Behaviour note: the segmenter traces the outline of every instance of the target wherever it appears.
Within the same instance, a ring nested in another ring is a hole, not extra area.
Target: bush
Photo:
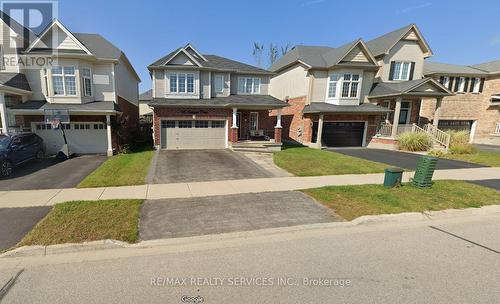
[[[434,150],[430,150],[428,153],[429,156],[439,157],[443,157],[446,153],[445,151],[437,149],[432,149]]]
[[[412,133],[408,132],[402,134],[397,137],[399,148],[400,150],[415,151],[427,151],[431,148],[432,144],[432,138],[429,134],[425,133]]]
[[[469,131],[464,130],[460,131],[454,131],[451,130],[446,132],[451,136],[450,145],[450,147],[457,146],[464,146],[469,144],[469,141],[470,135]]]
[[[449,148],[449,152],[452,154],[472,154],[476,152],[476,150],[473,146],[469,144],[464,144],[466,145],[458,145],[452,146]]]

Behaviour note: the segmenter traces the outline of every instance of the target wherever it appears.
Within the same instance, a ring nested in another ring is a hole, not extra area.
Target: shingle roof
[[[388,33],[371,40],[366,43],[368,47],[375,57],[387,53],[402,37],[405,34],[415,25],[411,24],[401,28]]]
[[[469,66],[458,65],[443,63],[424,61],[424,74],[432,74],[436,73],[441,74],[466,74],[483,75],[488,74],[482,70]]]
[[[374,104],[368,103],[363,103],[359,105],[354,106],[342,105],[335,105],[322,102],[314,102],[305,106],[302,113],[364,113],[369,113],[380,114],[390,112],[392,111],[387,108],[383,107]]]
[[[0,73],[0,84],[6,86],[27,91],[31,91],[31,89],[25,75],[21,73],[7,73],[4,72]]]
[[[122,55],[122,51],[105,38],[98,34],[76,33],[72,33],[92,54],[98,58],[105,59],[118,59]]]
[[[492,61],[484,63],[473,65],[471,67],[492,73],[496,73],[500,72],[500,60],[496,60],[498,61]]]
[[[82,104],[71,104],[49,103],[45,101],[41,100],[31,100],[11,107],[12,110],[38,110],[42,111],[46,109],[67,109],[71,112],[110,112],[119,111],[118,105],[112,101],[98,101]]]
[[[152,89],[150,89],[144,92],[139,95],[139,101],[151,101],[152,99]]]
[[[338,63],[343,57],[347,55],[348,51],[361,41],[361,38],[353,41],[336,48],[321,46],[312,46],[298,45],[288,52],[271,66],[270,70],[275,72],[295,62],[300,61],[314,68],[328,68]]]
[[[429,78],[423,78],[414,80],[398,82],[376,82],[373,86],[369,94],[369,97],[378,97],[405,94],[417,88],[421,85],[425,83],[430,82],[436,83],[433,79]],[[428,95],[437,95],[435,94],[444,95],[453,95],[450,93],[444,87],[442,91],[446,90],[446,92],[429,92]],[[441,85],[437,83],[438,87]]]
[[[270,109],[286,107],[289,104],[269,95],[231,95],[226,97],[217,97],[209,99],[182,99],[160,98],[153,98],[151,102],[147,105],[154,106],[188,107],[254,107],[252,106],[261,107],[265,107]]]

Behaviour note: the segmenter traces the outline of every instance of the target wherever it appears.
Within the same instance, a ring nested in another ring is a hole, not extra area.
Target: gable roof
[[[99,34],[79,33],[74,33],[74,36],[96,57],[100,59],[119,59],[123,53],[121,50]]]
[[[150,89],[144,92],[139,95],[139,101],[151,101],[152,99],[152,89]]]
[[[199,53],[191,44],[188,44],[184,47],[178,48],[159,59],[148,66],[148,69],[154,68],[163,67],[180,53],[184,54],[198,66],[196,67],[210,70],[229,71],[234,71],[240,73],[272,74],[272,72],[244,63],[216,55],[208,55]],[[199,56],[201,60],[198,60],[191,55],[186,49],[191,49]]]
[[[415,24],[410,24],[408,25],[396,30],[383,35],[371,40],[366,43],[368,47],[372,53],[375,57],[388,54],[391,49],[412,30],[414,31],[421,42],[421,46],[425,49],[429,56],[432,55],[432,51],[422,35]]]
[[[4,23],[10,27],[16,34],[21,36],[25,42],[25,46],[27,46],[33,41],[37,38],[37,35],[30,30],[31,29],[25,27],[12,18],[7,14],[2,11],[0,11],[0,19],[2,19]]]
[[[22,90],[27,91],[31,91],[31,89],[28,81],[25,75],[26,74],[18,73],[9,73],[4,72],[0,73],[0,85]]]
[[[454,95],[450,91],[441,84],[435,80],[431,78],[423,78],[414,80],[398,82],[378,82],[374,84],[368,97],[370,98],[394,96],[403,95],[411,95],[413,90],[414,91],[421,87],[427,83],[429,83],[439,89],[440,92],[424,92],[426,91],[413,92],[413,94],[426,95],[432,96],[439,95],[445,96]]]
[[[357,46],[359,46],[367,55],[370,62],[366,64],[377,66],[375,59],[365,43],[361,38],[353,41],[336,48],[320,46],[310,46],[298,45],[288,52],[271,66],[270,70],[275,72],[287,67],[292,64],[299,62],[308,66],[308,68],[329,68],[340,63],[341,60],[346,57],[347,54]],[[345,63],[349,65],[354,63]]]
[[[484,63],[473,65],[471,67],[485,71],[491,73],[500,73],[500,60],[495,60],[497,61],[492,61]]]
[[[424,61],[424,75],[437,74],[454,74],[481,75],[485,75],[489,73],[479,69],[469,66],[457,65],[444,63],[432,62]]]

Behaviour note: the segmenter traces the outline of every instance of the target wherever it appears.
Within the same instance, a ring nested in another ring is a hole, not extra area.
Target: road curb
[[[197,242],[210,242],[238,238],[244,238],[273,235],[281,233],[291,233],[300,231],[337,228],[345,228],[359,226],[367,226],[388,223],[402,223],[431,222],[437,220],[475,216],[479,216],[492,215],[500,213],[500,205],[492,205],[479,208],[455,209],[450,209],[438,211],[430,211],[421,213],[413,212],[395,214],[373,215],[362,216],[349,222],[334,222],[265,229],[210,235],[141,241],[135,244],[131,244],[116,240],[103,240],[81,243],[73,243],[43,246],[38,245],[34,246],[25,246],[11,250],[0,255],[0,258],[11,258],[43,256],[80,252],[122,248],[141,249],[162,246],[189,244]]]

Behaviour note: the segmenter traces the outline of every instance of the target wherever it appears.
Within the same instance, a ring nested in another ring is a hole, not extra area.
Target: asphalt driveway
[[[484,180],[468,181],[471,183],[487,187],[498,190],[500,190],[500,179],[493,179],[489,180]]]
[[[46,216],[51,209],[51,207],[45,206],[40,207],[14,208],[4,208],[0,209],[0,251],[13,247],[42,219]]]
[[[153,173],[151,182],[156,184],[186,182],[199,182],[204,181],[227,180],[255,178],[272,177],[272,174],[247,157],[242,154],[227,150],[178,150],[174,151],[159,151],[157,156],[156,163],[152,167]]]
[[[194,198],[147,201],[142,206],[139,229],[140,233],[140,239],[144,240],[192,236],[254,230],[266,228],[282,227],[306,224],[329,222],[342,220],[325,207],[320,205],[308,196],[300,192],[287,191],[287,192],[258,193]]]
[[[368,160],[387,164],[391,166],[394,166],[406,169],[415,170],[418,161],[421,156],[419,154],[388,150],[364,148],[330,148],[327,150],[339,153]],[[436,169],[453,169],[474,168],[485,167],[487,166],[448,159],[439,159]]]
[[[27,190],[50,189],[71,188],[75,187],[89,174],[102,164],[106,160],[106,156],[96,155],[85,155],[65,160],[67,161],[61,161],[55,158],[47,158],[40,162],[33,161],[26,163],[21,166],[16,168],[11,176],[0,179],[0,191],[13,190]]]

